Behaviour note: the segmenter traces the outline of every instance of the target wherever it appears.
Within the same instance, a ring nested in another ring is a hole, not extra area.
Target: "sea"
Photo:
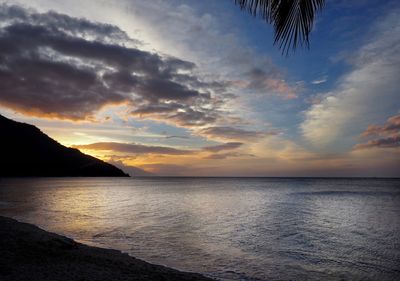
[[[0,179],[0,215],[12,217],[24,222],[32,223],[46,230],[67,236],[80,242],[101,247],[117,249],[144,260],[185,271],[196,272],[221,280],[400,280],[400,179],[343,178],[48,178]]]

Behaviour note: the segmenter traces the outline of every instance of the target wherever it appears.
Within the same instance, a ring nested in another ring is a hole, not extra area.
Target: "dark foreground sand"
[[[71,239],[52,233],[47,232],[33,225],[19,222],[13,219],[0,216],[0,280],[5,281],[14,280],[23,281],[34,280],[65,281],[120,280],[200,280],[208,281],[213,280],[197,274],[182,272],[162,266],[154,265],[127,255],[115,250],[105,249],[87,246],[76,242]]]

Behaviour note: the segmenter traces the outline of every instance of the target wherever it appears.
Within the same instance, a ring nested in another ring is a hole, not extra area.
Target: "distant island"
[[[37,127],[25,123],[17,122],[0,115],[0,146],[1,154],[0,177],[128,177],[129,175],[125,173],[120,169],[112,165],[94,157],[85,154],[74,148],[65,147],[42,132]]]

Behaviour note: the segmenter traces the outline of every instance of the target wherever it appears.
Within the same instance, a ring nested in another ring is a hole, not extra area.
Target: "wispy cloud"
[[[172,155],[192,155],[196,153],[206,152],[210,152],[214,153],[229,150],[234,150],[242,146],[244,143],[236,142],[230,142],[222,144],[212,146],[208,146],[198,149],[178,149],[170,147],[162,146],[153,146],[140,144],[130,143],[106,142],[99,142],[85,145],[78,145],[72,146],[75,148],[87,150],[111,151],[115,152],[119,152],[131,154],[149,154]]]
[[[205,147],[202,149],[205,151],[214,152],[218,152],[226,150],[232,150],[240,147],[244,144],[240,142],[228,142],[230,143],[226,143],[218,145]]]
[[[216,127],[210,127],[202,129],[196,132],[200,135],[207,137],[211,139],[222,140],[229,140],[246,141],[253,140],[251,141],[260,140],[271,135],[277,135],[277,132],[268,132],[249,130],[241,128],[233,127],[221,126]]]
[[[363,143],[358,144],[353,148],[358,149],[362,149],[379,147],[392,148],[396,147],[400,147],[400,115],[396,115],[389,118],[383,126],[375,125],[369,125],[368,128],[360,135],[364,138],[373,137],[377,137],[377,139],[373,139]]]
[[[320,103],[312,105],[310,109],[305,111],[305,119],[301,126],[305,138],[317,147],[325,149],[336,149],[341,146],[349,148],[363,129],[376,120],[380,120],[397,111],[400,106],[400,99],[398,99],[398,77],[400,77],[400,25],[398,19],[398,11],[392,11],[379,22],[370,39],[357,53],[352,61],[354,66],[353,70],[344,76],[335,90],[327,93]]]
[[[311,85],[312,84],[316,85],[324,83],[328,81],[328,75],[327,77],[326,75],[318,79],[311,81]]]
[[[137,154],[154,154],[175,155],[188,155],[196,152],[192,150],[185,150],[177,149],[169,147],[157,146],[152,146],[137,144],[120,143],[112,142],[100,142],[86,145],[78,145],[74,146],[75,148],[82,149],[109,151],[120,152],[124,153]]]
[[[388,118],[384,125],[381,126],[373,124],[368,126],[368,127],[362,134],[363,137],[376,136],[390,136],[396,134],[400,132],[400,114]]]
[[[150,164],[144,164],[140,166],[140,168],[151,173],[155,174],[159,176],[183,176],[196,174],[200,172],[201,172],[201,168],[197,167],[194,167],[190,165],[179,165],[175,164],[157,163],[154,163]]]
[[[358,144],[353,148],[358,149],[363,149],[377,147],[382,147],[389,148],[400,147],[400,134],[397,134],[399,135],[388,137],[382,138],[374,140],[371,140],[365,143],[359,144]]]
[[[247,82],[243,81],[244,84],[247,89],[254,90],[259,93],[266,94],[276,94],[286,99],[294,99],[298,97],[297,89],[295,87],[291,86],[285,81],[282,73],[278,70],[274,68],[268,70],[268,71],[258,68],[253,68],[245,75],[249,78]]]
[[[247,157],[245,158],[252,157],[256,157],[256,156],[252,154],[233,152],[228,152],[226,153],[221,153],[211,154],[205,157],[204,158],[204,159],[219,160],[236,157],[242,157],[240,158]]]

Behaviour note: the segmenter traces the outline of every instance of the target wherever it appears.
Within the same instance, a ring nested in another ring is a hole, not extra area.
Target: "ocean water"
[[[221,280],[400,280],[400,179],[329,179],[269,178],[147,178],[142,179],[124,178],[55,178],[51,179],[0,179],[0,214],[38,225],[47,230],[59,233],[88,244],[121,250],[141,259],[187,271],[199,272]]]

